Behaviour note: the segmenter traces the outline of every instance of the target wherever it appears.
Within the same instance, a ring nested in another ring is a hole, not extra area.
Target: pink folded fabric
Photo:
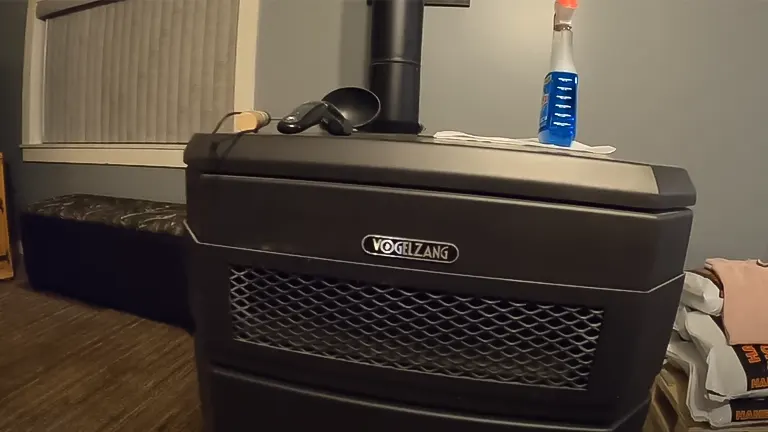
[[[718,275],[723,284],[724,290],[723,323],[728,341],[730,345],[745,344],[757,344],[768,345],[768,314],[765,307],[768,303],[768,268],[753,260],[738,261],[716,258],[706,260],[706,266]]]

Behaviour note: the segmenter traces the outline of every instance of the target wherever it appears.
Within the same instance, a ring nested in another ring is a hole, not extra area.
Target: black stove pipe
[[[381,99],[381,111],[377,119],[364,129],[367,131],[381,133],[418,134],[422,129],[419,118],[420,79],[422,50],[423,22],[425,5],[424,0],[372,0],[371,37],[369,89]]]

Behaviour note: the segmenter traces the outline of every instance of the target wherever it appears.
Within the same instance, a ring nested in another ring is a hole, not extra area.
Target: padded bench
[[[21,217],[22,242],[25,266],[30,284],[35,289],[52,292],[98,306],[107,307],[131,313],[142,317],[192,330],[193,323],[188,306],[186,276],[184,262],[184,221],[186,214],[186,205],[122,198],[79,194],[58,197],[36,203],[28,207]]]

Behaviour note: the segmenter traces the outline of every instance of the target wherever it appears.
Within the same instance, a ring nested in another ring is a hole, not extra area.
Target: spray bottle
[[[551,57],[551,72],[545,77],[539,129],[539,142],[547,144],[551,144],[564,147],[570,147],[576,136],[577,130],[577,112],[578,78],[573,58],[573,43],[572,22],[573,16],[578,6],[578,0],[555,0],[554,30]]]

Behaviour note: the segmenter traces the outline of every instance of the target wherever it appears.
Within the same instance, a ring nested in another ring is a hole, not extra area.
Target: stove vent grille
[[[586,390],[603,320],[603,310],[585,307],[521,302],[507,299],[425,291],[408,288],[288,273],[259,268],[236,266],[230,268],[230,307],[234,340],[337,360],[407,371],[477,380]]]

